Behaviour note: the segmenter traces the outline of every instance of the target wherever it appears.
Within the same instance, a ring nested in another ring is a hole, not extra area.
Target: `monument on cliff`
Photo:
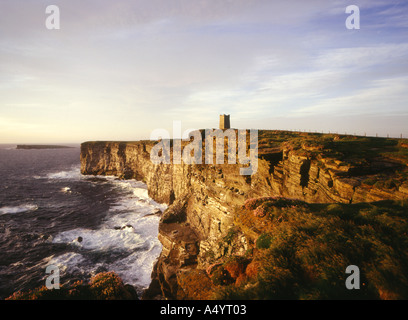
[[[225,129],[230,129],[230,115],[227,115],[223,114],[225,115],[220,115],[220,126],[219,124],[220,129],[224,130]]]

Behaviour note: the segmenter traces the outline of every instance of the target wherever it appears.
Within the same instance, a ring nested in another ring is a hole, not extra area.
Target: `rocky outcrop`
[[[407,184],[402,184],[398,189],[384,190],[364,184],[364,176],[355,167],[328,159],[316,159],[296,154],[292,150],[279,149],[261,153],[257,172],[251,176],[240,175],[241,165],[228,164],[222,165],[154,164],[150,159],[150,151],[156,143],[149,141],[135,142],[86,142],[81,145],[81,173],[91,175],[114,175],[124,179],[135,179],[143,181],[147,184],[150,197],[159,202],[169,204],[169,207],[162,216],[159,227],[159,238],[163,246],[162,252],[155,266],[151,291],[145,296],[152,299],[155,295],[153,288],[160,289],[162,295],[168,298],[178,298],[178,275],[186,270],[197,267],[203,269],[232,250],[241,254],[246,251],[247,239],[238,234],[233,246],[222,240],[231,232],[234,225],[233,209],[241,206],[246,199],[264,196],[280,196],[312,202],[340,202],[345,203],[408,198]]]
[[[397,189],[390,189],[378,188],[362,183],[366,180],[368,175],[377,173],[386,169],[395,170],[400,169],[403,165],[391,161],[385,162],[368,167],[358,167],[343,163],[339,160],[322,158],[314,159],[302,155],[298,155],[294,152],[289,150],[284,150],[282,160],[274,168],[272,172],[271,184],[273,191],[273,195],[279,195],[285,197],[297,199],[312,203],[317,203],[338,202],[345,203],[368,202],[378,201],[388,199],[398,200],[407,198],[408,195],[403,184]]]

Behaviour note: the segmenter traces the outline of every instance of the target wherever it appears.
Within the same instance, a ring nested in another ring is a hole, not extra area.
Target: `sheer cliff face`
[[[377,201],[387,199],[404,199],[407,195],[407,187],[405,183],[396,190],[387,190],[377,188],[360,183],[365,179],[365,175],[358,172],[358,168],[334,162],[330,159],[311,159],[305,156],[300,156],[289,150],[285,150],[260,156],[257,174],[250,176],[243,176],[239,174],[240,165],[219,165],[153,164],[150,159],[150,151],[154,145],[153,142],[140,141],[136,142],[86,142],[81,145],[81,170],[82,174],[101,175],[113,175],[126,179],[132,178],[141,180],[147,183],[150,196],[157,201],[169,204],[187,193],[192,194],[202,200],[202,206],[207,207],[215,200],[227,213],[233,204],[240,204],[245,199],[258,196],[279,196],[298,199],[313,203],[326,202],[339,202],[343,203]]]
[[[177,298],[177,273],[192,267],[204,268],[227,253],[243,254],[247,248],[246,238],[242,235],[237,243],[227,245],[223,239],[234,225],[234,208],[241,206],[246,199],[263,196],[280,196],[312,202],[340,202],[344,203],[408,198],[408,188],[404,185],[392,192],[381,190],[361,184],[362,178],[353,174],[350,167],[327,163],[296,155],[289,150],[280,151],[262,156],[266,159],[259,159],[257,173],[251,176],[243,176],[239,174],[240,165],[221,165],[153,164],[150,159],[150,152],[155,143],[144,141],[136,142],[86,142],[81,145],[81,174],[100,175],[114,175],[124,179],[132,178],[143,181],[147,184],[150,197],[159,202],[170,204],[168,210],[163,214],[159,227],[159,238],[164,247],[154,271],[154,280],[164,295],[170,298]]]
[[[232,219],[230,212],[233,205],[241,205],[246,198],[260,196],[264,194],[270,194],[272,190],[269,179],[269,164],[265,161],[261,161],[256,176],[243,176],[239,174],[240,165],[195,165],[179,164],[175,165],[153,164],[150,159],[150,151],[154,144],[147,142],[142,141],[129,143],[113,142],[91,142],[83,143],[81,147],[81,174],[100,175],[114,175],[124,179],[134,178],[145,182],[148,187],[149,196],[158,202],[170,204],[183,202],[184,218],[195,230],[200,239],[206,239],[212,236],[217,236],[230,228]]]
[[[176,272],[181,268],[207,262],[207,251],[215,246],[221,237],[226,234],[233,224],[233,216],[231,210],[234,206],[241,205],[247,197],[254,197],[272,192],[269,182],[268,164],[264,161],[258,166],[258,174],[252,177],[239,175],[239,165],[179,165],[153,164],[150,159],[150,151],[154,144],[140,141],[132,143],[108,142],[93,142],[83,143],[81,147],[81,170],[82,174],[101,175],[114,175],[125,179],[133,178],[143,181],[147,184],[150,197],[159,202],[170,204],[169,208],[163,215],[159,228],[159,239],[163,245],[163,250],[156,267],[157,280],[160,284],[160,288],[167,297],[175,297],[177,289]],[[242,248],[236,250],[245,250],[244,243]]]

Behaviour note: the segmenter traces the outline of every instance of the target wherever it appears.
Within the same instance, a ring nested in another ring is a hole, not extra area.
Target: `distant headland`
[[[74,148],[69,146],[53,145],[17,145],[16,149],[55,149],[70,148]]]

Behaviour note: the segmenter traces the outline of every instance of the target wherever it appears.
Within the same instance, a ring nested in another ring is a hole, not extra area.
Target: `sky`
[[[0,0],[0,143],[78,143],[91,140],[129,140],[148,139],[154,129],[164,128],[172,135],[173,121],[181,121],[183,130],[218,127],[220,114],[231,114],[231,127],[245,129],[268,129],[376,135],[408,138],[408,2],[404,0],[284,0],[54,0]],[[356,5],[360,10],[360,29],[347,29],[345,22],[352,13],[345,13],[348,5]],[[48,29],[46,8],[50,5],[58,5],[60,16],[60,29]]]

